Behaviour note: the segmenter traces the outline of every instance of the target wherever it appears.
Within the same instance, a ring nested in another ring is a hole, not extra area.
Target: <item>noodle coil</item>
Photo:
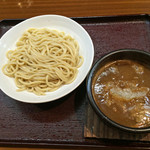
[[[26,90],[34,93],[37,95],[45,95],[46,92],[50,92],[56,90],[63,85],[72,83],[75,79],[78,73],[78,68],[82,65],[83,61],[83,57],[79,55],[79,46],[76,40],[71,37],[71,36],[64,33],[56,30],[52,30],[45,28],[37,29],[39,28],[31,28],[24,32],[22,36],[16,44],[16,49],[8,51],[7,54],[8,62],[4,65],[2,69],[4,74],[10,77],[14,78],[16,86],[18,87],[17,91],[22,91]]]

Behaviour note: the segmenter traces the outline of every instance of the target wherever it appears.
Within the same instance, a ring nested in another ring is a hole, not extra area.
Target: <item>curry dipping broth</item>
[[[96,102],[96,103],[100,109],[107,117],[116,122],[122,125],[129,127],[136,128],[140,128],[150,126],[150,69],[144,65],[140,64],[140,63],[129,60],[118,60],[107,64],[103,67],[99,69],[95,75],[93,80],[92,83],[92,90],[93,96]]]

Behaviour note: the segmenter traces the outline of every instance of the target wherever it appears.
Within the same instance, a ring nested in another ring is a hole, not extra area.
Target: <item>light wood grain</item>
[[[115,15],[136,14],[141,14],[150,13],[150,1],[148,0],[76,0],[72,1],[68,0],[54,0],[56,1],[50,0],[4,0],[0,0],[0,19],[8,19],[23,18],[27,18],[32,17],[37,15],[50,14],[55,14],[64,15],[69,17],[73,17],[96,16],[104,16]]]
[[[95,16],[109,16],[116,15],[137,14],[150,14],[150,0],[71,0],[20,0],[0,0],[0,20],[7,19],[29,18],[34,16],[46,14],[57,14],[66,16],[71,17],[76,17]],[[27,148],[15,147],[0,147],[0,150],[43,150],[46,148],[31,148],[25,147]],[[77,149],[82,149],[84,150],[84,148],[79,148]],[[45,149],[49,149],[51,148],[47,148]],[[60,147],[59,150],[61,149]],[[54,149],[57,150],[59,149]]]

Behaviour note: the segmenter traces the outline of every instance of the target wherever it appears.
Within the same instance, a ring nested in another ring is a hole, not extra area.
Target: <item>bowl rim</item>
[[[97,105],[94,99],[92,92],[92,78],[95,71],[101,62],[110,56],[114,55],[118,53],[131,52],[135,52],[146,55],[150,57],[150,53],[146,51],[138,49],[132,49],[128,48],[126,49],[122,49],[114,50],[110,52],[105,54],[96,61],[90,71],[87,77],[86,82],[86,87],[88,99],[91,105],[94,110],[98,115],[98,116],[102,117],[103,120],[107,122],[105,123],[109,123],[109,125],[113,125],[115,127],[124,131],[132,132],[135,133],[139,133],[146,132],[150,131],[150,125],[149,127],[139,128],[135,128],[122,125],[112,120],[103,113]]]

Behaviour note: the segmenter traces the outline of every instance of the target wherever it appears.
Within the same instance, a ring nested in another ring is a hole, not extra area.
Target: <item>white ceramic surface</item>
[[[0,42],[0,87],[3,92],[14,99],[20,101],[30,103],[42,103],[52,101],[60,98],[66,95],[71,92],[80,85],[87,75],[92,65],[94,56],[94,50],[93,43],[89,35],[83,27],[73,20],[69,18],[63,16],[55,15],[41,15],[43,16],[39,16],[28,19],[20,23],[13,27],[9,30],[1,37]],[[21,92],[17,92],[16,90],[17,88],[15,84],[13,79],[3,74],[2,70],[2,66],[7,63],[6,52],[11,49],[15,49],[17,40],[22,36],[23,32],[29,28],[31,27],[40,28],[44,27],[52,29],[56,29],[64,32],[70,35],[78,41],[80,48],[80,53],[84,58],[84,62],[80,68],[79,67],[79,72],[75,81],[70,84],[66,85],[64,85],[60,88],[57,90],[53,92],[47,92],[46,95],[42,96],[38,96],[32,93],[25,91]]]

